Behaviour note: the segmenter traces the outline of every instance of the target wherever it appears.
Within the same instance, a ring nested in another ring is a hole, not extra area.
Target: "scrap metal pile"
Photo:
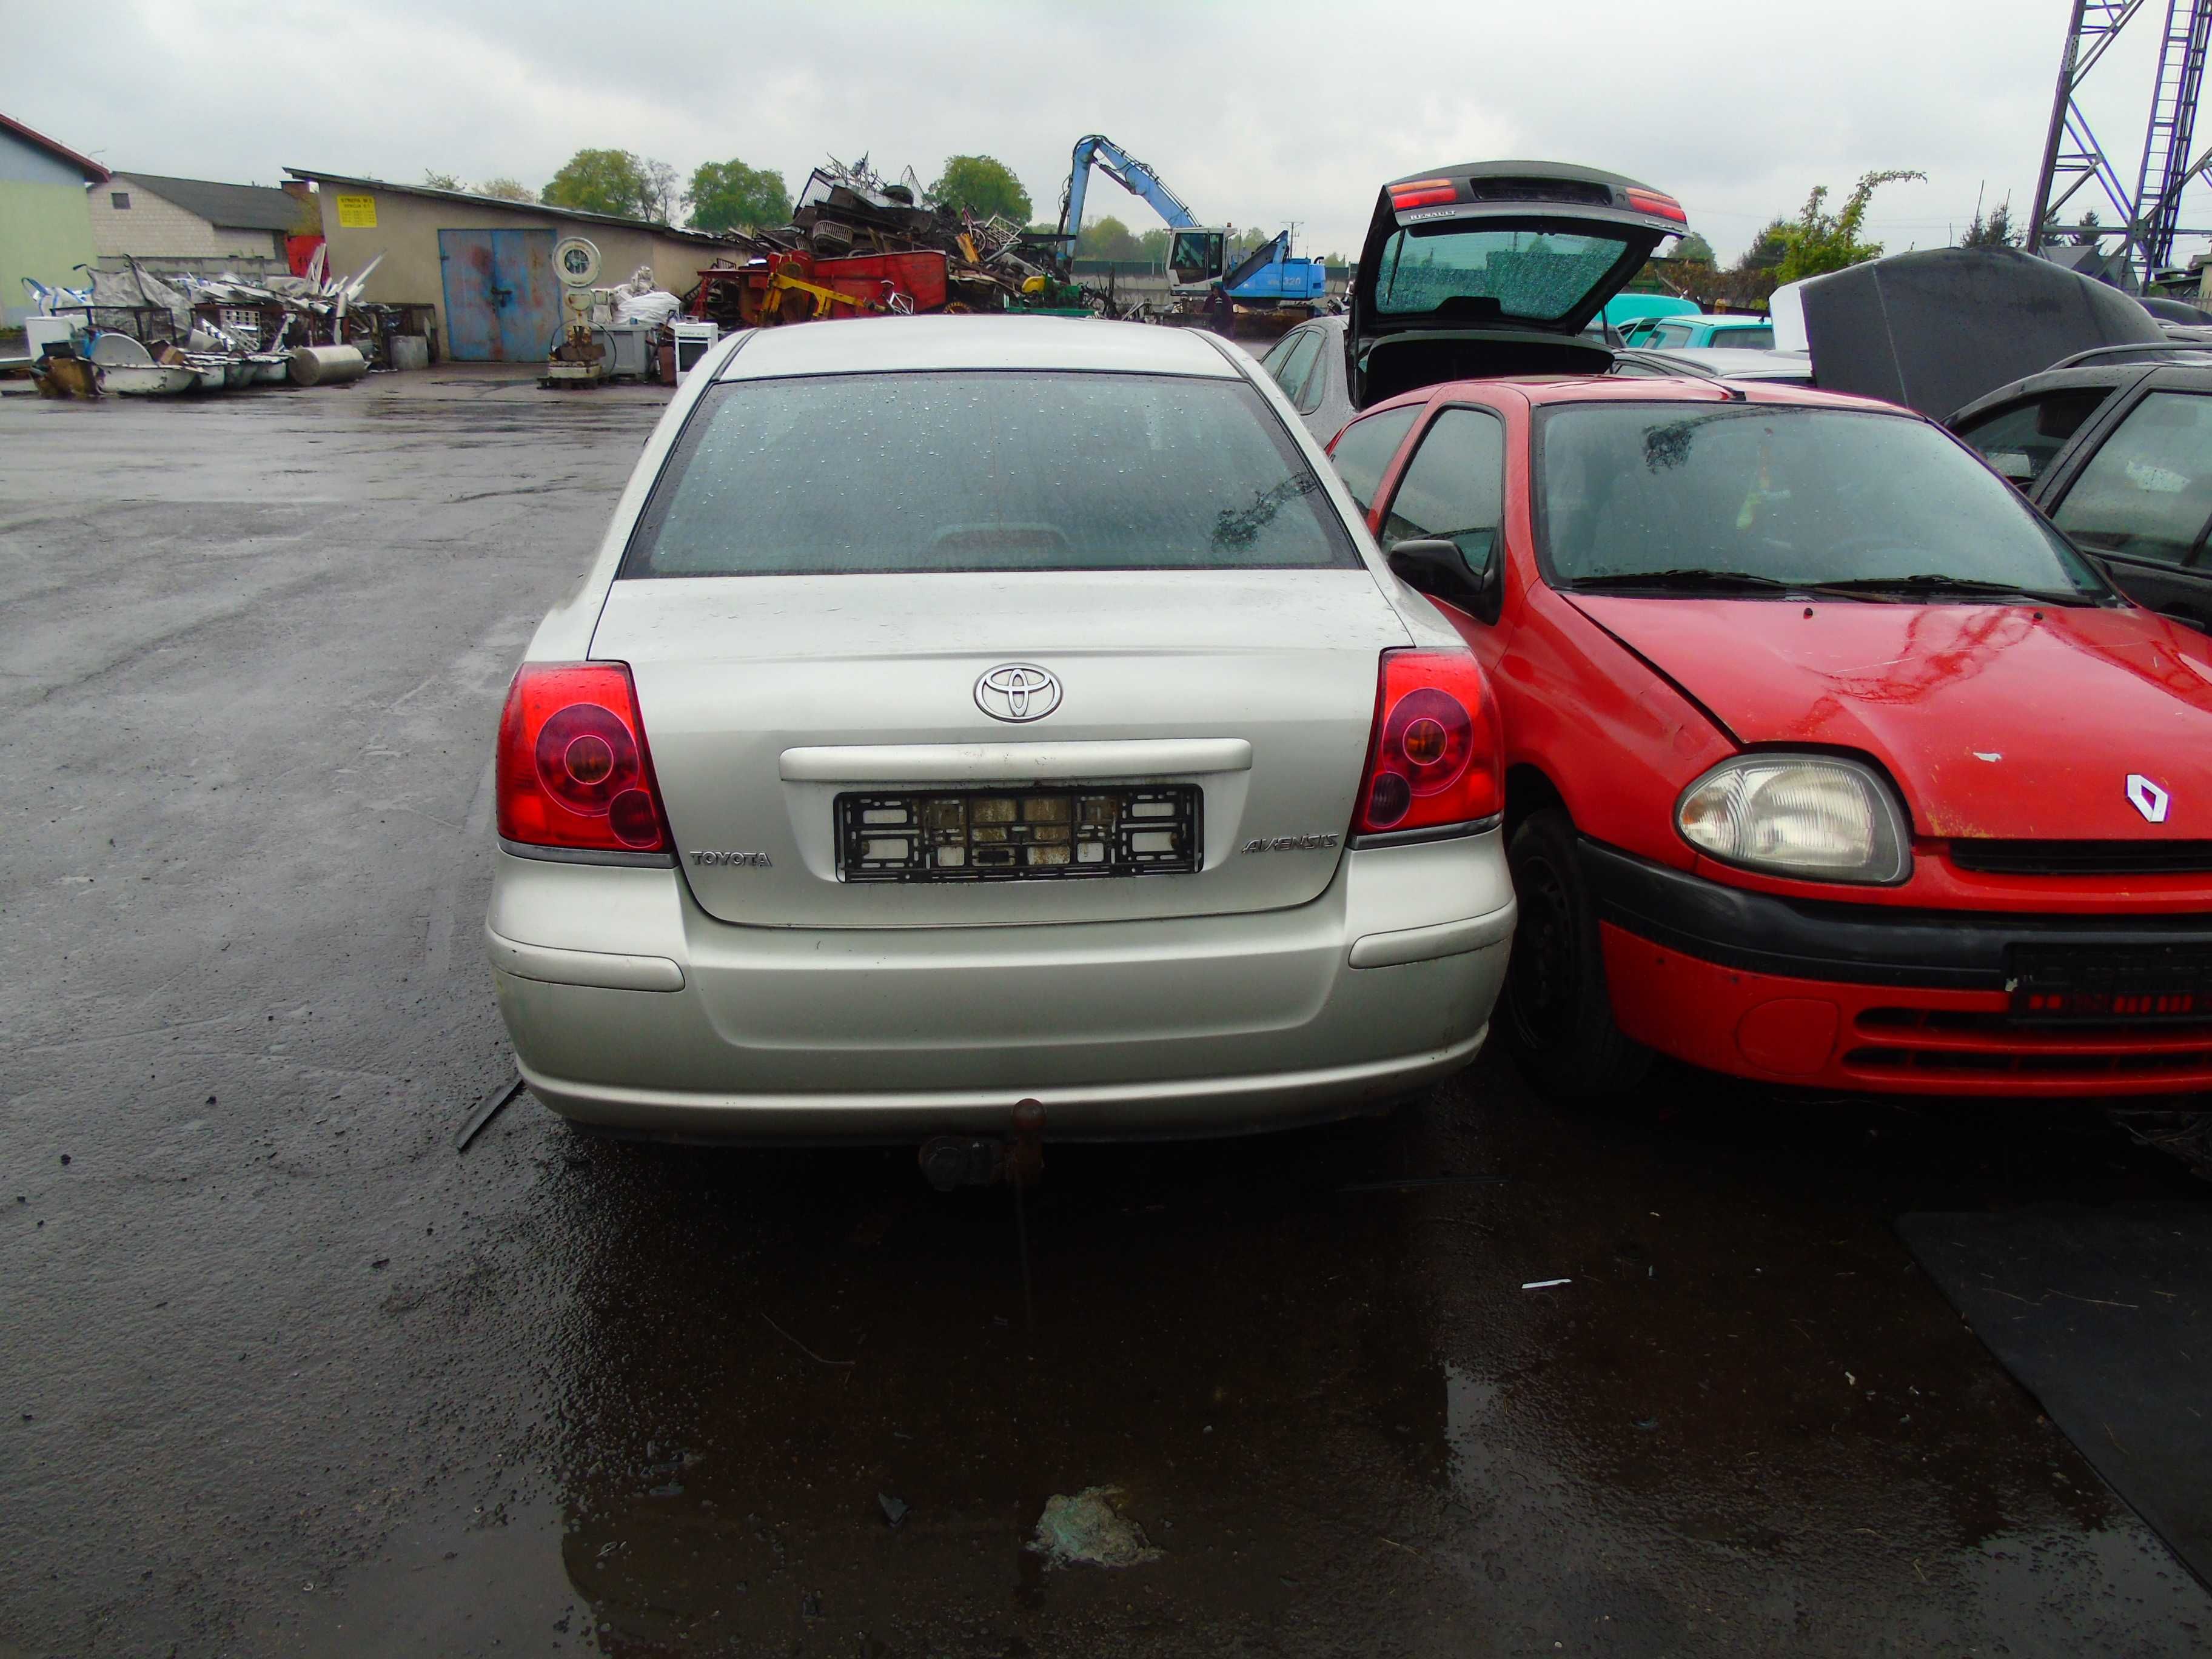
[[[25,282],[40,318],[69,325],[64,337],[49,337],[33,373],[50,395],[159,394],[283,382],[312,385],[348,380],[373,368],[422,367],[428,360],[428,307],[363,302],[360,295],[376,260],[349,278],[327,276],[319,248],[306,275],[208,277],[185,273],[155,275],[131,260],[125,271],[92,270],[83,289],[58,289]],[[73,362],[87,368],[58,370],[52,365]]]
[[[846,316],[1008,311],[1088,315],[1107,309],[1103,296],[1054,277],[1047,242],[1001,218],[931,204],[911,167],[893,183],[878,177],[865,157],[851,166],[833,160],[811,174],[787,227],[737,237],[752,254],[744,264],[707,269],[690,300],[690,314],[733,329]]]

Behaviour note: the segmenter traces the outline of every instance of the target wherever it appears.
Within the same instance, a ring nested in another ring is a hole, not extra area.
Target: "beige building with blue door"
[[[83,286],[95,252],[87,198],[88,189],[104,185],[111,175],[100,164],[0,113],[0,325],[17,326],[35,309],[22,280],[27,276],[46,286]]]
[[[560,285],[552,270],[552,249],[568,235],[584,235],[602,255],[599,286],[627,281],[638,266],[650,267],[659,285],[680,295],[696,285],[698,273],[718,260],[740,262],[745,250],[719,236],[618,217],[301,168],[287,168],[293,178],[313,184],[332,275],[349,275],[378,260],[362,291],[367,301],[434,306],[438,313],[441,355],[457,361],[544,362],[557,341]]]

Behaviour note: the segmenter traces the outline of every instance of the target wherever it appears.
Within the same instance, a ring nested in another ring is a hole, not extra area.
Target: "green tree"
[[[426,188],[452,191],[465,191],[467,187],[455,174],[427,169],[423,179]]]
[[[1736,273],[1744,275],[1771,271],[1779,266],[1787,252],[1787,240],[1790,226],[1787,221],[1777,218],[1762,229],[1752,240],[1734,268]]]
[[[2092,209],[2084,211],[2077,225],[2071,227],[2064,225],[2056,211],[2047,216],[2043,228],[2043,240],[2048,246],[2095,246],[2099,242],[2101,222],[2095,210]]]
[[[2008,248],[2019,246],[2023,237],[2012,228],[2009,218],[2009,200],[2008,197],[1984,216],[1978,203],[1967,230],[1960,240],[1959,246],[1970,248]]]
[[[1678,239],[1668,257],[1675,261],[1711,265],[1715,262],[1714,252],[1709,241],[1702,234],[1692,232]]]
[[[929,187],[928,198],[939,206],[971,211],[979,220],[996,216],[1015,223],[1026,223],[1033,211],[1031,199],[1011,169],[990,155],[979,155],[949,156],[937,181]]]
[[[498,176],[477,185],[476,194],[522,204],[538,201],[538,194],[517,179],[508,176]]]
[[[690,184],[690,225],[696,228],[710,231],[749,230],[781,226],[789,221],[793,205],[781,174],[752,167],[735,158],[725,162],[706,162],[695,170]]]
[[[1143,243],[1131,231],[1127,225],[1116,216],[1106,216],[1084,226],[1079,237],[1077,252],[1081,258],[1122,260],[1136,260],[1146,257]]]
[[[1827,185],[1814,187],[1796,222],[1784,230],[1784,254],[1776,270],[1778,283],[1786,283],[1837,270],[1879,257],[1883,246],[1859,240],[1873,192],[1884,184],[1908,180],[1925,181],[1925,173],[1910,170],[1881,170],[1863,174],[1838,213],[1826,212]]]
[[[630,151],[608,149],[579,150],[544,187],[540,197],[544,204],[625,217],[647,217],[654,208],[653,185],[646,163]]]

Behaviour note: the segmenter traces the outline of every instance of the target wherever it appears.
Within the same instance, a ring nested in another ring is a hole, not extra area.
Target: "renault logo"
[[[2170,812],[2171,797],[2167,791],[2142,775],[2131,773],[2126,779],[2126,796],[2147,821],[2154,824],[2165,823]]]
[[[1052,713],[1060,704],[1063,690],[1056,678],[1048,671],[1030,664],[1017,663],[1000,665],[983,674],[975,684],[974,697],[981,712],[1001,721],[1021,722],[1038,720]]]

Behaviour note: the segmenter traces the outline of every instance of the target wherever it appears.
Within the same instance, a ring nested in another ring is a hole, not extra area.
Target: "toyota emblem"
[[[1060,704],[1063,690],[1056,677],[1041,667],[1023,662],[997,665],[979,678],[973,694],[977,705],[986,714],[1001,721],[1023,722],[1037,720],[1051,714]]]

